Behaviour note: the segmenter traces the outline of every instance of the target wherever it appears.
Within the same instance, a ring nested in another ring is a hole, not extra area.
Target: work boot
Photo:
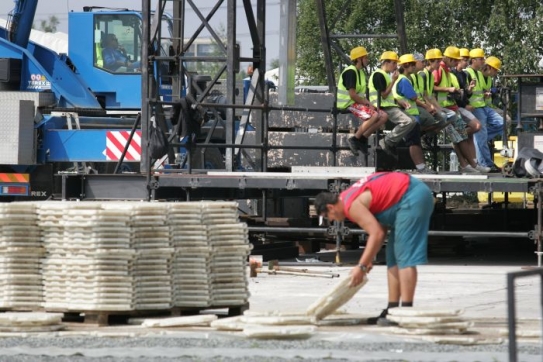
[[[360,151],[364,154],[367,154],[368,150],[368,142],[367,138],[364,137],[360,138],[360,139],[354,136],[348,139],[350,150],[356,155],[358,155],[358,151]]]
[[[365,155],[368,154],[368,139],[365,137],[360,138],[362,139],[357,139],[359,144],[359,148],[361,152]]]
[[[483,165],[477,164],[478,165],[474,168],[478,171],[482,173],[489,173],[491,169],[491,167],[481,166]]]
[[[398,158],[395,147],[388,144],[387,143],[384,138],[379,141],[379,147],[388,155],[396,159]]]
[[[377,325],[380,326],[386,326],[384,327],[391,326],[396,326],[400,325],[396,322],[390,320],[385,317],[384,317],[377,319]]]
[[[388,308],[386,309],[384,309],[379,316],[375,317],[371,317],[367,319],[367,324],[370,325],[377,325],[379,319],[384,318],[385,318],[388,313]]]
[[[501,173],[502,171],[500,167],[498,167],[494,162],[490,167],[490,171],[488,172],[493,173]]]
[[[357,141],[359,140],[355,137],[353,136],[349,138],[348,139],[348,144],[350,149],[353,154],[353,155],[358,156],[359,146]]]
[[[437,172],[427,167],[422,168],[424,169],[416,169],[416,172],[420,174],[437,174]]]
[[[472,165],[468,165],[465,167],[460,167],[461,173],[464,174],[479,174],[480,172],[476,169],[471,166]]]

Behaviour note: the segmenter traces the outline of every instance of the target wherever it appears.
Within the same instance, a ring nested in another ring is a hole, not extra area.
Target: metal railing
[[[507,274],[507,292],[508,314],[508,328],[509,350],[509,362],[518,362],[516,332],[516,311],[515,288],[515,281],[516,279],[530,276],[539,275],[541,280],[540,284],[541,296],[539,301],[541,306],[542,321],[541,326],[543,332],[543,268],[537,268],[529,270],[525,270],[517,272],[512,272]],[[542,334],[542,355],[543,353],[543,333]]]

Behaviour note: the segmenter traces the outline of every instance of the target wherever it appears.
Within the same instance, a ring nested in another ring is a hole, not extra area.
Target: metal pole
[[[509,349],[509,362],[517,362],[517,356],[516,333],[516,311],[515,298],[514,285],[515,277],[513,273],[509,273],[507,276],[507,289],[508,311],[508,327]]]
[[[539,320],[543,321],[543,274],[541,274],[540,277],[540,293],[541,293],[540,297],[540,301],[541,319]],[[543,322],[541,322],[542,333],[541,342],[541,352],[543,355]]]
[[[140,121],[141,117],[141,113],[139,113],[133,125],[129,136],[122,153],[117,163],[113,173],[117,174],[127,152],[130,146],[132,140]]]
[[[543,207],[542,203],[543,191],[543,181],[539,181],[535,187],[537,195],[537,218],[536,233],[537,253],[538,267],[542,267],[542,253],[543,255],[542,246],[543,232],[542,228],[543,218]]]
[[[522,106],[522,93],[521,95],[522,89],[522,81],[521,77],[518,77],[518,81],[517,82],[518,86],[517,99],[517,120],[518,118],[517,124],[517,128],[516,126],[517,133],[523,131],[522,118],[522,114],[521,110]]]
[[[228,103],[235,104],[235,94],[236,58],[236,0],[228,0],[227,3],[227,71],[227,84],[226,95]],[[226,108],[226,143],[234,144],[234,110],[231,108]],[[226,171],[232,172],[233,170],[234,161],[233,148],[227,148],[225,151],[225,163]]]
[[[150,172],[150,159],[148,155],[148,135],[149,115],[150,111],[148,102],[149,96],[149,63],[149,51],[151,8],[151,0],[142,0],[142,15],[143,19],[142,28],[142,52],[141,59],[142,63],[141,72],[141,80],[142,84],[141,89],[141,98],[142,102],[141,109],[141,124],[142,140],[141,144],[142,152],[140,164],[140,170],[143,174]]]
[[[407,39],[404,20],[404,11],[403,7],[402,0],[395,0],[394,2],[398,36],[400,47],[400,52],[403,54],[409,53],[407,43]]]

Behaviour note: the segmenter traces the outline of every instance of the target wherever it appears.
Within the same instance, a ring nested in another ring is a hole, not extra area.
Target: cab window
[[[137,16],[133,14],[96,14],[94,24],[94,65],[106,71],[116,73],[132,73],[141,71],[141,19]]]

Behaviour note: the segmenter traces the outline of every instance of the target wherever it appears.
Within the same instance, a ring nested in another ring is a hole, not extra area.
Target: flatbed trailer
[[[375,168],[331,167],[293,167],[292,172],[234,172],[212,171],[190,174],[166,170],[154,173],[150,178],[140,174],[98,175],[61,175],[62,193],[58,197],[64,200],[172,200],[188,201],[209,200],[253,200],[258,204],[258,211],[246,217],[252,233],[319,235],[335,239],[338,251],[342,243],[356,236],[365,235],[364,231],[352,225],[341,225],[320,226],[318,217],[311,213],[312,198],[322,191],[340,192],[365,175],[373,172]],[[508,178],[500,176],[478,175],[473,176],[448,174],[426,175],[412,174],[424,182],[442,201],[437,203],[430,229],[430,236],[529,239],[535,243],[539,266],[543,255],[542,244],[543,211],[540,201],[543,195],[543,179]],[[497,206],[465,210],[447,208],[448,194],[465,192],[505,192],[505,202]],[[530,193],[534,195],[534,208],[511,208],[506,195],[511,192]],[[280,218],[282,223],[273,223]]]

